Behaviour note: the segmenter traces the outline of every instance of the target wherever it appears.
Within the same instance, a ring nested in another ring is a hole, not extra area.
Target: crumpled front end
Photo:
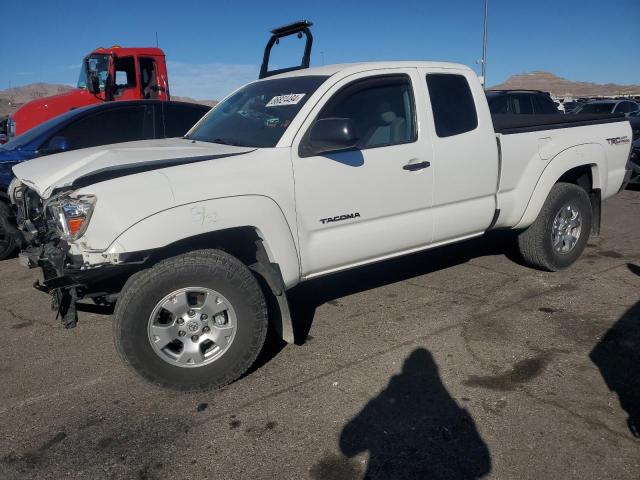
[[[69,239],[65,235],[55,217],[57,207],[53,201],[45,201],[32,189],[22,184],[12,189],[11,199],[17,211],[16,218],[17,227],[23,238],[23,246],[19,255],[21,263],[28,268],[41,268],[44,279],[35,282],[34,288],[52,295],[52,309],[56,311],[66,328],[74,328],[77,323],[77,301],[85,298],[93,300],[95,304],[102,305],[114,304],[116,296],[124,282],[140,262],[133,264],[122,263],[117,265],[107,262],[91,265],[85,262],[82,255],[72,253]]]

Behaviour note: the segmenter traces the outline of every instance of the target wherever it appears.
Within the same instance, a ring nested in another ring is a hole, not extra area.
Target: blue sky
[[[465,63],[479,70],[476,60],[481,57],[483,0],[363,1],[335,0],[297,1],[209,1],[91,2],[75,0],[25,0],[3,2],[0,57],[0,89],[37,82],[76,84],[81,57],[97,46],[151,46],[155,44],[155,31],[167,56],[172,93],[202,99],[218,99],[234,88],[255,78],[270,28],[302,18],[315,22],[312,64],[378,60],[441,60]],[[599,82],[640,83],[640,0],[489,0],[488,85],[497,84],[513,74],[537,70],[549,71],[569,79]],[[275,60],[280,66],[299,61],[296,45],[283,45]]]

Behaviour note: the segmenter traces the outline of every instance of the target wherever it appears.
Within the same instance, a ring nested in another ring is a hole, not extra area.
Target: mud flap
[[[250,269],[260,275],[265,281],[269,287],[277,303],[279,318],[272,318],[270,321],[278,335],[287,343],[295,343],[294,334],[291,315],[286,294],[286,291],[279,265],[275,263],[271,263],[261,240],[255,241],[256,249],[256,263],[249,266]]]

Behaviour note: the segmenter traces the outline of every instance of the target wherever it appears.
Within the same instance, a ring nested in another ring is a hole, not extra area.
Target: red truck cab
[[[145,99],[170,100],[167,69],[164,52],[158,48],[126,48],[114,46],[109,48],[99,48],[84,57],[76,89],[61,94],[32,100],[21,107],[9,118],[7,128],[9,137],[16,136],[48,120],[73,109],[107,101]]]

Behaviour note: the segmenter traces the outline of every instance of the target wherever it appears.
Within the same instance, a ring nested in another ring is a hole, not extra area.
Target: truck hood
[[[58,189],[77,188],[119,177],[189,163],[211,160],[251,152],[253,148],[230,146],[178,138],[160,140],[148,140],[96,147],[51,155],[27,161],[12,167],[15,176],[45,199]]]

